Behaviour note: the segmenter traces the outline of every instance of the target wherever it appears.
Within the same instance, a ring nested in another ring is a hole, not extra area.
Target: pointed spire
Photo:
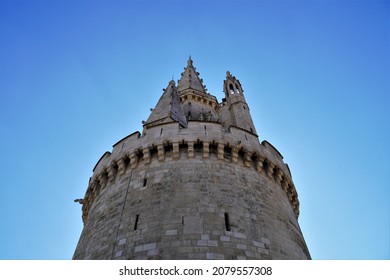
[[[172,79],[169,83],[167,87],[164,91],[158,102],[147,120],[143,125],[146,126],[168,122],[172,122],[172,120],[179,122],[182,127],[187,127],[187,121],[184,114],[180,103],[180,99],[177,93],[176,85],[174,80]]]
[[[184,72],[181,75],[181,77],[178,83],[178,91],[179,93],[187,89],[192,89],[202,94],[207,94],[205,87],[203,84],[203,80],[199,78],[199,74],[200,73],[196,72],[196,68],[193,66],[193,62],[190,55],[189,58],[187,62],[187,66],[184,68]]]

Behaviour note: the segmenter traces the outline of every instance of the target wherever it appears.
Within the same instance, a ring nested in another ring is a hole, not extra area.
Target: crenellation
[[[107,166],[108,179],[110,183],[114,182],[116,175],[118,171],[118,164],[117,166],[116,161],[112,161],[108,167]]]
[[[194,141],[189,141],[187,142],[188,148],[188,158],[194,158]]]
[[[207,158],[205,159],[209,158],[210,154],[209,149],[209,142],[207,141],[203,141],[203,158]]]
[[[219,160],[223,160],[224,158],[224,151],[225,145],[221,143],[218,143],[217,145],[217,149],[218,153],[217,156]]]
[[[102,173],[100,173],[98,177],[98,182],[100,183],[95,184],[95,186],[93,190],[94,195],[97,196],[99,194],[100,190],[104,189],[106,187],[108,180],[108,174],[105,168]]]
[[[125,157],[121,157],[121,158],[117,160],[118,169],[118,173],[119,175],[123,175],[126,171],[126,159]]]
[[[176,140],[174,143],[173,141],[173,159],[177,160],[178,158],[179,160],[180,156],[179,144]]]
[[[150,158],[150,149],[151,148],[147,147],[143,149],[143,152],[142,150],[144,164],[149,164],[151,159]]]
[[[130,154],[130,167],[131,169],[135,169],[137,167],[138,159],[137,154],[138,153],[134,152]]]
[[[159,153],[159,163],[164,161],[171,156],[166,157],[168,153],[172,152],[172,157],[177,160],[181,157],[180,154],[185,158],[187,153],[188,158],[194,158],[195,153],[202,154],[205,159],[210,158],[210,142],[205,140],[203,141],[198,140],[194,141],[186,141],[182,139],[181,144],[167,140],[162,143],[149,144],[145,149],[141,147],[135,148],[132,154],[123,156],[117,160],[113,160],[107,167],[103,168],[102,172],[96,175],[103,191],[108,177],[110,183],[115,180],[116,175],[124,175],[126,168],[130,161],[130,168],[135,169],[141,161],[145,164],[150,164],[154,154]],[[268,178],[273,180],[285,190],[286,194],[292,193],[292,198],[296,192],[294,187],[291,182],[282,170],[280,166],[275,165],[266,158],[260,155],[259,151],[249,152],[241,143],[231,148],[231,143],[219,143],[213,140],[211,145],[217,152],[217,160],[229,158],[232,163],[237,164],[241,161],[245,167],[253,167],[257,172],[261,174],[264,168]],[[94,195],[92,199],[88,197],[87,200],[92,200],[100,192],[93,189]],[[291,199],[292,206],[294,201],[298,199]]]
[[[283,177],[283,173],[281,169],[279,167],[275,167],[274,178],[276,183],[280,185],[283,178],[281,177]]]
[[[247,151],[244,156],[244,166],[249,168],[252,167],[252,155],[254,154]]]

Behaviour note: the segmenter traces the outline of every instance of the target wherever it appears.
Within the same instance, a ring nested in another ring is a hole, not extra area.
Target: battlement
[[[189,161],[199,156],[205,160],[217,160],[239,165],[256,170],[260,176],[266,176],[270,182],[276,184],[284,190],[297,218],[299,214],[299,204],[298,195],[291,177],[290,172],[281,155],[273,146],[266,141],[259,144],[257,137],[238,128],[232,127],[226,131],[221,123],[195,122],[190,122],[187,129],[180,128],[176,123],[166,124],[154,127],[143,136],[138,132],[133,133],[115,144],[112,153],[107,152],[101,157],[96,165],[84,198],[83,211],[83,221],[88,216],[88,212],[95,199],[99,196],[102,191],[118,178],[125,174],[128,170],[147,165],[156,160],[162,164],[166,161],[184,159]]]

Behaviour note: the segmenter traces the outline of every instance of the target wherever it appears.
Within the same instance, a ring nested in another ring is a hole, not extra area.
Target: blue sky
[[[172,76],[177,80],[190,54],[209,91],[221,101],[223,80],[227,69],[241,81],[261,141],[266,139],[282,153],[291,170],[301,203],[300,224],[313,259],[390,259],[390,130],[389,55],[389,1],[206,1],[0,1],[0,160],[0,191],[2,220],[0,229],[0,259],[71,259],[82,229],[81,207],[72,200],[83,197],[94,166],[101,155],[120,139],[142,128],[141,121],[147,118]]]

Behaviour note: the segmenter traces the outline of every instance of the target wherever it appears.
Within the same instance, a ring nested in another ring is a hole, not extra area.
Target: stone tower
[[[113,145],[112,152],[105,152],[95,166],[84,199],[77,200],[82,204],[82,216],[84,227],[73,258],[78,259],[311,259],[298,223],[299,207],[298,196],[288,167],[283,161],[282,155],[267,141],[259,141],[240,82],[228,72],[223,87],[225,98],[219,103],[214,95],[208,93],[190,57],[178,83],[170,81],[148,119],[143,124],[143,133],[134,132]]]

